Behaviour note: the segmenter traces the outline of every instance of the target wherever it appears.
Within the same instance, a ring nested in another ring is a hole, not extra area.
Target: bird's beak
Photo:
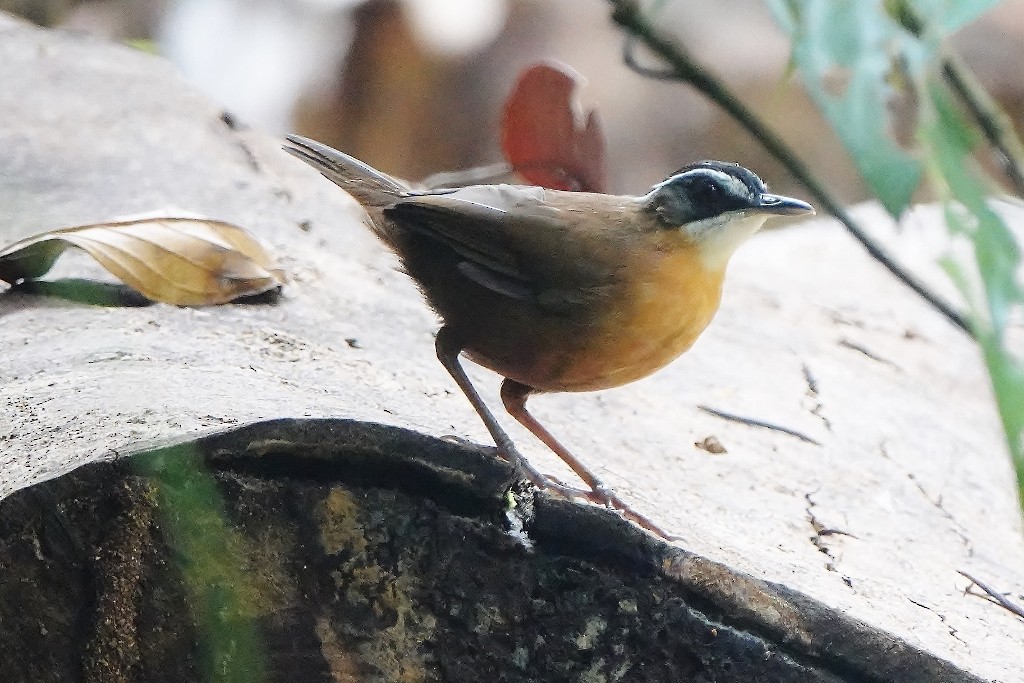
[[[759,201],[753,208],[755,212],[776,215],[795,216],[800,215],[811,215],[815,214],[815,210],[810,204],[798,199],[772,194],[765,193],[760,195]]]

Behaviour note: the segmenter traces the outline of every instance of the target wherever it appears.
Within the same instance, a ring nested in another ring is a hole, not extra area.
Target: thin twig
[[[635,0],[610,0],[613,7],[612,19],[631,36],[643,44],[668,64],[675,79],[686,82],[724,109],[774,156],[779,160],[796,179],[804,185],[817,202],[844,225],[846,229],[865,249],[871,256],[967,335],[974,337],[973,331],[965,317],[892,259],[878,243],[869,236],[831,194],[817,180],[806,165],[786,143],[728,90],[721,81],[693,59],[681,45],[655,28],[646,18]],[[649,68],[644,68],[637,72],[645,75]],[[657,77],[665,78],[661,71]]]
[[[624,41],[623,48],[623,58],[624,64],[636,73],[655,80],[678,80],[679,77],[675,71],[671,69],[658,69],[640,64],[636,52],[637,43],[636,38],[632,35],[627,35]]]
[[[796,430],[773,423],[762,420],[737,415],[723,411],[704,405],[698,405],[697,408],[714,416],[727,420],[750,426],[772,430],[792,436],[806,442],[817,446],[821,446],[820,442]]]
[[[958,569],[958,573],[962,575],[987,594],[987,596],[1005,609],[1019,617],[1024,618],[1024,608],[1012,601],[1003,594],[964,571]],[[969,585],[965,592],[969,591],[970,587]]]

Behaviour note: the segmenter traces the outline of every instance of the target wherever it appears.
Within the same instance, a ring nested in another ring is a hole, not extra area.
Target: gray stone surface
[[[979,356],[970,343],[873,264],[828,220],[759,235],[734,260],[720,316],[691,352],[656,376],[621,389],[586,395],[540,397],[533,407],[549,426],[639,509],[684,537],[682,546],[739,570],[791,587],[993,681],[1018,681],[1024,661],[1024,623],[985,600],[966,594],[960,568],[1018,596],[1024,588],[1024,543],[1011,472]],[[262,418],[326,416],[397,425],[432,435],[456,434],[487,443],[477,419],[433,357],[434,319],[384,249],[361,227],[354,203],[259,132],[232,129],[162,61],[124,47],[26,27],[0,15],[0,243],[8,243],[39,231],[168,207],[236,222],[268,241],[291,279],[277,304],[185,309],[166,307],[91,307],[14,291],[0,297],[0,496],[83,465]],[[699,404],[784,424],[818,440],[820,447],[780,433],[728,423],[696,408]],[[939,233],[933,215],[922,211],[900,238],[877,216],[872,222],[897,248],[917,235]],[[539,468],[569,479],[566,469],[520,431],[512,432]],[[92,276],[97,272],[83,259],[69,259],[55,276]],[[472,373],[495,407],[498,378],[481,371]],[[715,456],[692,445],[712,435],[728,452]],[[903,249],[923,269],[927,260]]]

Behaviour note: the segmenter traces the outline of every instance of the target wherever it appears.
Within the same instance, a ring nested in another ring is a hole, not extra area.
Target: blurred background
[[[582,102],[599,110],[608,139],[611,191],[639,193],[684,164],[707,157],[735,161],[753,168],[779,192],[802,194],[789,176],[747,134],[703,98],[682,85],[642,77],[622,65],[622,35],[609,19],[610,5],[600,0],[187,0],[0,0],[0,8],[38,23],[139,45],[171,60],[185,76],[242,124],[275,133],[296,132],[322,140],[393,174],[409,179],[501,161],[498,129],[503,101],[524,65],[549,57],[568,63],[587,79]],[[659,21],[791,143],[841,199],[852,203],[867,196],[839,143],[788,70],[788,44],[761,0],[720,0],[714,3],[666,2]],[[1024,0],[1008,0],[956,36],[955,47],[1018,124],[1024,114]]]

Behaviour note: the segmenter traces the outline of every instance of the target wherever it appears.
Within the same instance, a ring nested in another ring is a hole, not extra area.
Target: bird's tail
[[[410,191],[409,187],[400,181],[385,174],[350,156],[310,139],[295,135],[288,135],[287,140],[290,145],[283,147],[287,152],[311,165],[323,175],[354,197],[357,201],[370,211],[372,217],[376,219],[376,213],[372,209],[390,205]]]

